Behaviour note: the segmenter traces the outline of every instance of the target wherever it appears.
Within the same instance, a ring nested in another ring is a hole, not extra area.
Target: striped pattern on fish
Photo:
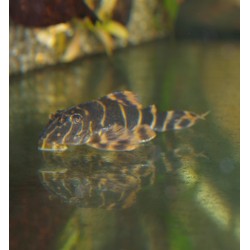
[[[56,151],[61,150],[66,150],[69,145],[79,145],[86,144],[98,149],[120,151],[127,151],[132,150],[138,147],[140,143],[146,142],[152,139],[156,136],[156,132],[163,132],[169,130],[176,130],[186,128],[195,124],[198,119],[204,119],[207,114],[199,115],[189,111],[176,111],[172,110],[159,113],[155,105],[144,108],[138,101],[136,96],[131,91],[124,91],[122,92],[115,92],[96,100],[82,104],[77,105],[68,109],[58,111],[50,116],[50,120],[39,139],[39,149]]]

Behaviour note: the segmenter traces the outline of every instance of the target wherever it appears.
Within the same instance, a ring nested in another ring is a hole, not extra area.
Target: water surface
[[[187,42],[170,43],[165,41],[159,41],[138,47],[116,52],[112,58],[97,56],[70,64],[49,68],[10,78],[10,249],[95,249],[151,249],[164,249],[177,250],[181,249],[232,250],[239,249],[239,175],[240,171],[239,156],[239,44],[234,42],[215,42],[211,43]],[[209,110],[210,114],[205,121],[201,121],[192,128],[180,131],[158,134],[157,138],[133,152],[117,153],[109,153],[85,147],[72,148],[63,154],[43,153],[37,150],[38,137],[48,120],[48,115],[59,109],[64,109],[73,105],[100,97],[110,92],[125,89],[135,92],[144,105],[156,104],[159,110],[182,109],[202,113]]]

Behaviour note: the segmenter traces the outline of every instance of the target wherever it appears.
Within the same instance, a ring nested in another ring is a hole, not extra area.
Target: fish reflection
[[[137,194],[144,186],[151,185],[154,181],[155,172],[154,159],[156,155],[155,147],[150,146],[148,147],[143,147],[137,150],[129,152],[106,152],[100,151],[90,148],[74,149],[59,153],[43,152],[45,162],[43,167],[39,171],[39,175],[42,183],[49,192],[58,197],[65,202],[80,207],[114,209],[114,208],[121,209],[129,208],[135,203]]]

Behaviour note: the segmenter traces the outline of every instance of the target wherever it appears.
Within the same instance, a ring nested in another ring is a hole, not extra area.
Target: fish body
[[[42,150],[62,151],[67,149],[69,145],[81,145],[86,144],[97,149],[119,151],[128,151],[133,150],[139,146],[139,144],[152,140],[156,136],[156,132],[163,132],[169,130],[174,130],[186,128],[195,124],[198,119],[204,119],[205,115],[198,115],[189,111],[172,111],[158,112],[155,105],[144,108],[133,93],[129,91],[115,92],[96,100],[75,106],[65,110],[60,110],[50,116],[50,120],[39,139],[38,148]]]

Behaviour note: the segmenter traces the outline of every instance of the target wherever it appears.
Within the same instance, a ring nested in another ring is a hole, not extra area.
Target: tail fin
[[[201,119],[204,120],[206,116],[207,116],[209,112],[199,115],[193,112],[187,111],[174,111],[174,110],[163,112],[157,112],[157,109],[155,105],[152,105],[148,107],[143,109],[142,110],[140,124],[146,124],[150,126],[152,130],[159,132],[163,132],[169,130],[175,130],[187,128],[193,126],[197,121]]]
[[[156,121],[154,125],[155,126],[151,128],[155,130],[156,131],[161,132],[169,130],[177,130],[187,128],[192,126],[198,121],[196,120],[202,119],[204,120],[206,115],[209,113],[207,111],[206,113],[199,115],[189,111],[165,111],[167,112],[163,112],[157,113],[156,117]]]

